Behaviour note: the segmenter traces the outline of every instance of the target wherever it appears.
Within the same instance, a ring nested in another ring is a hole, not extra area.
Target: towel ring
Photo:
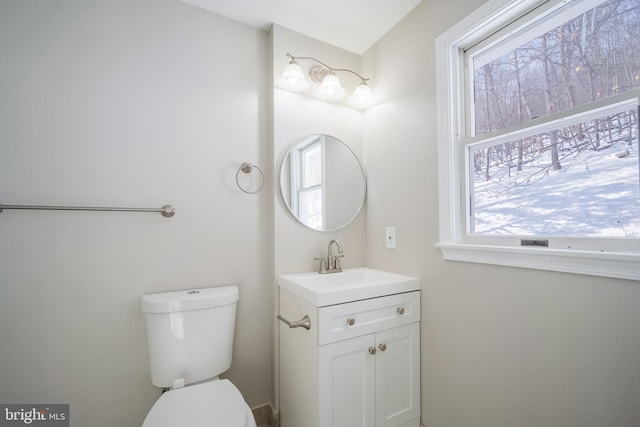
[[[259,192],[262,188],[264,184],[264,174],[261,169],[257,166],[247,162],[243,162],[236,173],[236,183],[240,190],[248,194],[255,194]],[[254,168],[260,173],[261,178],[261,182],[257,190],[253,191],[250,191],[244,188],[240,183],[238,178],[240,172],[247,174],[251,173]]]

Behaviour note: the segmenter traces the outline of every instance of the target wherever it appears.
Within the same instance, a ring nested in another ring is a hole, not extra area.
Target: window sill
[[[436,247],[440,248],[444,259],[449,260],[537,269],[606,277],[633,280],[640,280],[640,253],[623,253],[588,251],[565,249],[529,248],[483,245],[438,243]]]

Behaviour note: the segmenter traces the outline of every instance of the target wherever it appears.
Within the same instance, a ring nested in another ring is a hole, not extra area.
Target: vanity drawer
[[[347,303],[318,308],[318,337],[319,345],[324,345],[330,343],[360,336],[382,330],[420,321],[420,291],[409,292]]]

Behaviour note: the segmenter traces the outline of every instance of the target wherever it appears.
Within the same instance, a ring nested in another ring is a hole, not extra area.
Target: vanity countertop
[[[280,275],[277,284],[282,288],[318,307],[338,304],[389,295],[420,290],[420,278],[364,267],[359,268],[345,268],[342,272],[329,274],[321,274],[315,272]]]

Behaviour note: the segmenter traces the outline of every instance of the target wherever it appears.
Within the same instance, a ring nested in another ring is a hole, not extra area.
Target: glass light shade
[[[278,78],[276,82],[277,86],[288,91],[299,92],[308,89],[310,83],[305,77],[302,69],[296,61],[292,60],[285,68],[280,78]]]
[[[370,88],[364,80],[356,88],[353,94],[350,99],[351,104],[355,107],[362,109],[371,106],[373,99],[372,93]]]
[[[344,95],[345,91],[342,87],[340,81],[335,74],[330,73],[325,76],[320,87],[317,92],[317,96],[321,99],[327,101],[335,101],[341,99]]]

